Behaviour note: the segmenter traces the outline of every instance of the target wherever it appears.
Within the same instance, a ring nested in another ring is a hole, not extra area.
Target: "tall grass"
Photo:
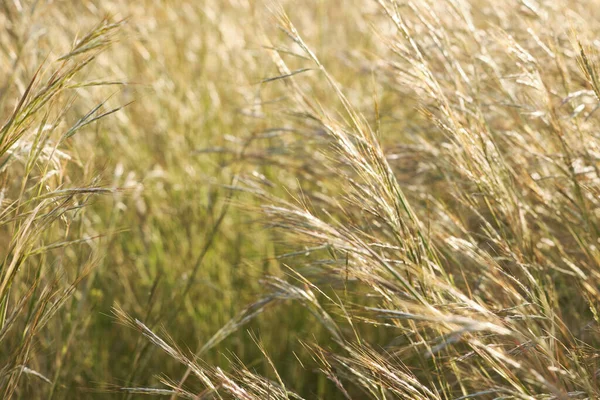
[[[2,109],[4,114],[0,152],[3,192],[0,239],[5,247],[0,279],[2,361],[0,379],[4,398],[134,398],[146,394],[186,398],[288,399],[292,398],[455,399],[479,398],[568,399],[599,398],[598,372],[600,268],[598,216],[600,208],[599,141],[596,128],[600,95],[594,2],[473,1],[315,1],[264,5],[252,2],[204,0],[200,2],[130,4],[110,2],[67,5],[12,2],[4,4]],[[106,13],[112,16],[89,31]]]

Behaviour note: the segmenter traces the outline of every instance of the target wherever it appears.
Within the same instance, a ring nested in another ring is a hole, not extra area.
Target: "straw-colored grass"
[[[0,387],[1,398],[135,398],[146,395],[193,399],[600,399],[598,348],[600,343],[600,89],[598,3],[593,1],[475,0],[263,1],[57,1],[9,0],[0,4]]]

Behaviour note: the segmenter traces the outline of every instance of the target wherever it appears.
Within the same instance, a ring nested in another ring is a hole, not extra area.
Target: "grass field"
[[[151,396],[191,399],[600,399],[600,166],[600,3],[596,1],[486,0],[280,0],[140,0],[7,0],[0,2],[0,393],[2,399],[131,399]]]

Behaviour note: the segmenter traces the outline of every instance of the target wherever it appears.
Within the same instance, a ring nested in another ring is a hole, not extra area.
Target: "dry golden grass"
[[[287,399],[292,398],[351,399],[591,399],[599,397],[597,349],[600,345],[600,169],[598,36],[596,1],[470,0],[253,2],[249,1],[8,1],[0,4],[0,109],[3,115],[0,142],[0,385],[3,398],[136,398],[139,394],[187,398]]]

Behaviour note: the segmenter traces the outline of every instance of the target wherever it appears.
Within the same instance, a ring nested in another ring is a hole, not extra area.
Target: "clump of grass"
[[[110,0],[100,5],[4,4],[0,42],[8,51],[0,108],[6,115],[0,137],[1,191],[0,240],[6,248],[0,270],[0,340],[3,344],[0,384],[4,397],[99,397],[107,394],[129,400],[140,394],[188,398],[466,399],[473,398],[568,399],[597,398],[600,281],[598,252],[600,204],[597,47],[592,2],[398,1],[394,0],[290,3],[279,6],[232,1],[127,4]],[[119,24],[101,23],[87,35],[73,32],[106,12],[130,17],[122,47],[107,49]],[[29,39],[48,49],[74,42],[65,56],[52,54],[36,74],[25,61],[40,59]],[[82,79],[80,74],[94,66],[112,77],[102,81]],[[108,96],[124,76],[138,83]],[[63,97],[75,90],[88,108]],[[111,314],[138,334],[128,332],[107,316]],[[111,190],[94,177],[112,178]],[[89,205],[98,193],[113,194]],[[39,25],[53,32],[43,39]],[[89,240],[106,234],[100,245]],[[110,124],[95,123],[110,114]]]
[[[66,164],[72,159],[63,149],[70,138],[85,127],[119,110],[103,110],[103,103],[93,108],[70,127],[66,125],[67,116],[76,99],[73,95],[73,88],[85,85],[79,78],[82,72],[111,42],[115,32],[121,24],[104,21],[75,42],[70,50],[64,55],[40,65],[14,104],[5,99],[19,83],[15,77],[5,76],[3,107],[12,109],[0,129],[1,192],[0,225],[3,241],[3,250],[0,262],[0,339],[3,348],[0,381],[3,399],[24,394],[19,388],[24,376],[30,377],[37,385],[44,386],[51,397],[56,385],[55,376],[42,374],[37,369],[40,364],[39,343],[48,324],[71,297],[77,286],[98,263],[102,256],[92,251],[77,267],[75,276],[70,274],[72,268],[66,267],[56,255],[69,247],[88,243],[95,238],[86,235],[75,237],[70,232],[81,220],[81,210],[92,197],[114,191],[92,181],[76,186],[65,177]]]
[[[368,61],[381,89],[397,94],[394,102],[376,105],[372,124],[353,104],[283,11],[274,10],[280,28],[306,64],[298,68],[287,67],[288,52],[270,43],[266,46],[278,69],[277,76],[262,83],[283,82],[296,120],[288,123],[312,131],[321,156],[314,156],[325,172],[304,183],[297,200],[270,193],[258,179],[243,179],[249,192],[259,196],[267,224],[286,235],[288,246],[316,256],[310,261],[293,263],[304,289],[281,282],[274,293],[284,293],[313,312],[336,344],[306,344],[321,369],[343,397],[396,398],[598,398],[596,348],[598,344],[598,198],[596,111],[596,57],[576,40],[574,48],[567,32],[557,31],[559,7],[514,5],[519,14],[483,1],[474,4],[421,2],[405,4],[382,0],[374,25],[391,23],[393,30],[378,33],[390,50]],[[382,109],[393,116],[405,98],[414,99],[421,113],[408,123],[411,134],[384,130]],[[308,86],[300,83],[307,71],[317,71],[338,103],[318,103]],[[399,156],[413,161],[409,168],[395,165],[386,148],[401,140],[407,147]],[[385,343],[368,335],[368,324],[395,337]],[[316,251],[327,249],[327,257]]]

